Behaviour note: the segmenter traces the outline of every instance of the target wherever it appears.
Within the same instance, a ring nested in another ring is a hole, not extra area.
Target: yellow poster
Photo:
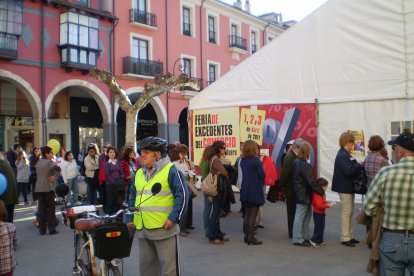
[[[363,130],[347,130],[354,135],[355,139],[354,146],[354,150],[351,151],[351,154],[357,157],[364,157],[365,155],[365,145],[364,134]]]
[[[240,138],[241,142],[245,142],[247,140],[253,140],[261,146],[263,137],[262,133],[263,125],[265,120],[266,112],[265,110],[259,110],[251,108],[241,108],[240,117]]]
[[[194,152],[194,160],[195,164],[199,164],[204,150],[208,145],[212,145],[217,140],[222,140],[225,144],[227,157],[233,165],[239,154],[239,146],[240,142],[239,137],[239,107],[230,107],[228,108],[205,109],[199,110],[193,110],[192,115],[192,140]]]

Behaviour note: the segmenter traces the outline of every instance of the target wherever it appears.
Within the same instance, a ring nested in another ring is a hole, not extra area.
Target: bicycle
[[[113,215],[109,215],[99,216],[96,206],[92,205],[75,206],[68,208],[65,198],[69,190],[65,184],[56,188],[56,193],[64,198],[64,203],[65,207],[62,208],[62,218],[65,225],[69,223],[69,227],[74,230],[74,240],[75,254],[73,271],[73,275],[86,276],[109,276],[107,275],[121,276],[122,274],[119,268],[122,262],[122,258],[129,257],[131,249],[135,229],[130,230],[123,222],[123,218],[119,215],[131,215],[140,211],[138,206],[126,209],[122,209]],[[153,196],[159,193],[161,189],[161,183],[155,183],[151,189],[152,195],[142,202],[144,202]],[[101,259],[97,267],[95,259]]]
[[[86,218],[79,218],[74,222],[75,234],[74,232],[75,261],[74,274],[89,276],[102,276],[111,275],[118,276],[122,275],[120,268],[122,262],[122,258],[129,257],[133,239],[134,231],[129,230],[120,217],[121,213],[134,214],[130,211],[121,209],[115,214],[111,216],[107,215],[103,216],[96,215],[94,211],[86,212]],[[96,259],[100,259],[99,265],[96,264]]]

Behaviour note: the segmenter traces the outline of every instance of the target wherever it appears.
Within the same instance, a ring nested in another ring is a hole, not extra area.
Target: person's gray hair
[[[303,140],[305,139],[300,138],[296,138],[293,143],[292,146],[296,148],[299,148],[301,144],[302,144],[307,141]]]

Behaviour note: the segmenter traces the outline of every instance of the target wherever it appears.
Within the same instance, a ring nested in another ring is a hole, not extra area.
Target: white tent
[[[319,114],[318,141],[319,175],[332,179],[334,158],[338,149],[338,138],[341,133],[349,129],[364,129],[366,142],[371,135],[378,134],[387,140],[398,131],[397,124],[413,129],[414,119],[414,0],[330,0],[316,11],[282,34],[278,38],[222,77],[191,100],[189,106],[190,110],[222,107],[290,103],[318,103]]]

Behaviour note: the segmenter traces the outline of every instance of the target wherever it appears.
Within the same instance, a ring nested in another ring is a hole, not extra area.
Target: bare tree
[[[138,101],[132,104],[126,92],[121,88],[113,74],[103,70],[98,69],[94,69],[90,71],[89,75],[99,81],[103,82],[109,87],[111,92],[115,95],[115,99],[119,104],[122,110],[124,110],[126,114],[126,143],[132,143],[136,148],[136,141],[137,115],[139,111],[146,106],[153,97],[160,95],[171,90],[179,86],[190,86],[198,89],[197,83],[191,80],[187,74],[180,74],[179,76],[175,76],[170,73],[156,76],[153,83],[144,85],[144,89],[139,98]]]

